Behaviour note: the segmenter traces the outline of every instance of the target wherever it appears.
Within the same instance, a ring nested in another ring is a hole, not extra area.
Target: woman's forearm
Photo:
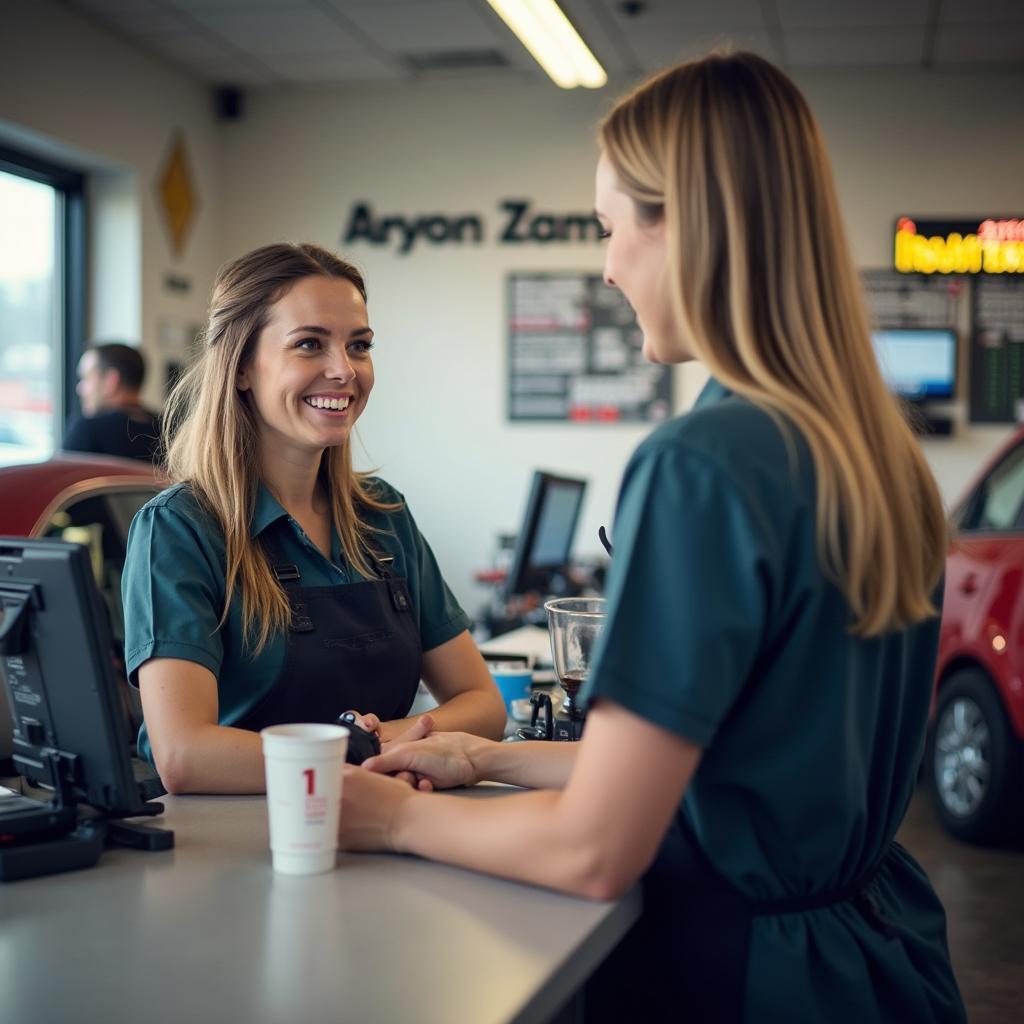
[[[480,690],[471,690],[457,694],[428,712],[434,722],[433,731],[456,732],[465,732],[495,740],[503,735],[506,719],[504,704],[496,693]],[[381,724],[381,739],[385,742],[396,738],[408,729],[419,716],[413,716],[408,718],[388,721]]]
[[[494,781],[534,789],[562,789],[567,782],[576,759],[578,744],[569,742],[530,741],[503,743],[481,741],[470,746],[469,754],[480,781]]]
[[[496,875],[590,898],[607,899],[618,895],[624,885],[610,888],[598,837],[583,836],[560,810],[561,792],[545,790],[483,801],[439,794],[413,794],[399,806],[390,834],[392,849]]]
[[[176,742],[166,749],[154,748],[156,765],[164,786],[172,794],[197,793],[255,794],[266,792],[261,738],[258,733],[242,729],[205,724],[191,731],[187,738]]]

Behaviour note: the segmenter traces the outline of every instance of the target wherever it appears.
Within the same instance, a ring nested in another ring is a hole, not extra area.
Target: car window
[[[125,559],[128,528],[135,512],[160,490],[156,486],[92,492],[75,496],[53,515],[45,531],[45,535],[84,545],[89,551],[93,573],[106,610],[113,641],[113,661],[130,727],[136,731],[141,718],[141,709],[136,692],[128,686],[124,673],[124,620],[121,593],[121,578]]]
[[[1005,532],[1018,529],[1018,523],[1024,504],[1024,443],[1001,461],[983,481],[972,498],[959,529],[965,531]]]

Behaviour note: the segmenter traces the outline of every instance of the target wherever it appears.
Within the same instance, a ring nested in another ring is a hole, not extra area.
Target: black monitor
[[[32,852],[37,867],[87,856],[86,846],[96,850],[98,823],[104,824],[99,841],[118,841],[151,849],[166,848],[171,833],[112,825],[109,820],[160,813],[160,804],[146,804],[134,779],[126,730],[111,665],[109,627],[93,577],[87,548],[55,539],[0,538],[0,674],[13,721],[13,761],[19,774],[55,793],[51,801],[23,800],[21,817],[9,801],[0,802],[0,876],[4,879],[28,876],[20,873],[32,867],[25,845],[30,841],[40,848]],[[40,869],[35,874],[87,865],[74,863]],[[89,823],[88,834],[81,834],[82,823]]]
[[[519,532],[506,588],[509,595],[525,594],[530,592],[551,593],[561,590],[568,573],[573,542],[586,486],[586,480],[565,477],[535,470],[521,528]]]
[[[950,399],[954,396],[956,377],[956,334],[954,330],[942,329],[897,328],[872,331],[872,341],[883,377],[890,391],[908,400],[921,401],[928,399]]]

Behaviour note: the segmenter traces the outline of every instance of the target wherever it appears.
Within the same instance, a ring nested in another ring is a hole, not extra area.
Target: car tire
[[[949,677],[939,690],[935,717],[929,733],[925,763],[935,808],[944,826],[953,836],[972,843],[995,844],[1020,834],[1022,814],[1022,766],[1021,745],[1011,728],[1002,704],[987,674],[979,669],[962,669]]]

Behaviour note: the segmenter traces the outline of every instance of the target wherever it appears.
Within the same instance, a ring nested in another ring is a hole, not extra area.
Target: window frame
[[[59,276],[61,327],[61,342],[57,357],[61,362],[58,373],[61,384],[55,397],[61,407],[55,422],[55,451],[59,450],[72,411],[77,410],[76,375],[75,370],[85,344],[86,300],[86,223],[85,174],[32,154],[0,144],[0,171],[51,186],[61,195],[61,212],[59,228]]]

